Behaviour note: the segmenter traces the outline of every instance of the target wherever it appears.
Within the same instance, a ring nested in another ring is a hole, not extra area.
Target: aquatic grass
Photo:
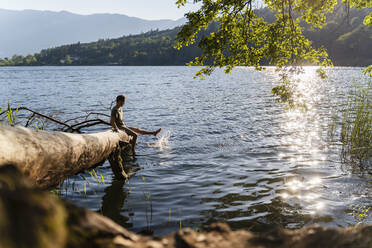
[[[15,126],[17,122],[16,123],[17,117],[17,115],[19,111],[19,105],[17,106],[15,110],[11,108],[11,105],[9,99],[7,105],[7,106],[5,114],[6,114],[7,124],[9,124],[11,126]],[[4,120],[0,119],[0,124],[2,124]],[[0,107],[0,113],[2,113],[2,107]]]
[[[151,225],[153,216],[153,212],[152,203],[151,193],[150,191],[146,189],[146,179],[143,175],[141,178],[145,186],[145,191],[143,191],[143,193],[145,201],[146,207],[145,206],[146,214],[147,229],[150,230]],[[150,208],[150,217],[148,216],[148,212]]]
[[[51,192],[52,194],[58,197],[61,197],[61,191],[57,190],[57,188],[54,188]]]
[[[337,124],[339,116],[338,117],[337,113],[333,113],[331,117],[331,120],[328,126],[327,135],[327,137],[329,141],[333,141],[334,139],[337,128]]]
[[[28,117],[22,116],[18,119],[18,115],[21,110],[25,110],[25,108],[18,105],[17,106],[16,108],[12,108],[11,105],[10,101],[8,100],[7,106],[4,110],[1,106],[0,109],[0,125],[4,124],[12,126],[20,125],[23,121],[19,119],[25,119],[25,127],[29,127],[31,125],[35,126],[36,130],[43,130],[46,122],[42,121],[42,118],[37,118],[34,113]],[[2,118],[3,115],[7,117]],[[42,125],[39,125],[41,121]]]
[[[101,174],[97,168],[97,172],[95,169],[92,169],[88,171],[88,172],[94,180],[98,183],[105,185],[105,181],[102,172]]]
[[[35,123],[33,123],[36,129],[37,130],[41,130],[41,128]]]
[[[372,209],[369,205],[369,207],[365,206],[349,205],[351,213],[354,218],[354,219],[358,221],[358,224],[362,224],[366,222],[366,220],[371,219],[372,219]]]
[[[83,193],[84,191],[84,195],[86,198],[87,194],[87,185],[90,186],[91,186],[91,182],[86,178],[82,175],[81,176],[84,180],[85,181],[84,184],[84,189]],[[94,190],[92,190],[94,195],[96,195],[96,191]]]
[[[85,198],[87,197],[88,193],[88,187],[92,186],[95,184],[101,184],[105,185],[105,181],[103,175],[97,169],[95,170],[93,169],[88,171],[89,175],[90,174],[92,179],[86,177],[82,174],[78,174],[83,180],[82,190],[81,191],[77,185],[75,180],[78,180],[73,178],[72,179],[68,178],[61,182],[56,188],[51,191],[51,193],[60,197],[73,197],[74,194],[82,195],[83,192]],[[97,193],[93,188],[92,191],[95,196]],[[70,180],[74,180],[71,183]]]
[[[6,114],[8,119],[9,125],[14,126],[16,125],[16,117],[18,113],[19,108],[19,104],[17,107],[15,111],[13,113],[11,106],[10,107],[10,103],[8,100],[8,109]]]
[[[349,96],[345,107],[342,112],[343,112],[341,127],[340,140],[342,144],[342,160],[353,165],[357,165],[362,168],[372,156],[372,100],[370,95],[371,93],[371,82],[366,87],[358,86]]]

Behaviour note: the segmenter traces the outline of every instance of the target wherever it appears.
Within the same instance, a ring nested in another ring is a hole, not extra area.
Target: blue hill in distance
[[[79,42],[89,42],[101,39],[117,38],[125,35],[138,34],[152,30],[160,29],[158,30],[170,29],[185,23],[187,19],[183,18],[176,20],[147,20],[120,14],[97,14],[85,15],[75,14],[67,11],[53,12],[55,11],[22,10],[23,11],[0,9],[0,57],[10,57],[15,54],[24,55],[32,54],[41,50],[41,49]]]

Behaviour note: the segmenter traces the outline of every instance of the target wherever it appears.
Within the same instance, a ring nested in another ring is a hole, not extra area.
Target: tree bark
[[[120,144],[128,144],[129,140],[129,136],[123,131],[116,132],[110,131],[88,134],[75,134],[60,132],[37,131],[21,127],[0,126],[0,166],[8,164],[13,164],[34,183],[34,185],[40,188],[50,188],[57,185],[66,178],[93,167],[107,159],[114,152],[120,150]]]

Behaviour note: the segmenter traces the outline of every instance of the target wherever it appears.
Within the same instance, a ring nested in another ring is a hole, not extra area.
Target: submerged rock
[[[232,231],[227,224],[217,223],[210,226],[209,230],[202,232],[196,232],[187,228],[162,238],[144,236],[132,233],[105,217],[94,212],[78,207],[47,192],[32,188],[32,184],[28,182],[13,165],[0,166],[0,247],[8,248],[37,247],[100,247],[171,248],[175,247],[184,248],[193,247],[197,248],[212,247],[218,248],[233,247],[248,247],[276,248],[283,247],[304,248],[329,247],[340,248],[345,247],[372,248],[372,226],[358,226],[346,228],[334,229],[317,226],[313,226],[295,230],[279,229],[268,233],[254,234],[244,230]]]

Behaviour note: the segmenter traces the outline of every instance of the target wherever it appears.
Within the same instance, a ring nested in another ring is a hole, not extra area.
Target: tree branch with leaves
[[[320,66],[318,73],[322,78],[327,77],[322,68],[333,65],[324,47],[315,48],[310,40],[304,36],[302,25],[307,24],[315,28],[322,28],[325,23],[327,14],[331,13],[338,2],[334,0],[263,0],[266,6],[275,13],[275,21],[269,22],[255,13],[259,10],[252,8],[253,4],[259,2],[258,0],[196,0],[192,2],[201,4],[200,10],[185,14],[188,20],[176,37],[178,49],[195,43],[197,36],[201,30],[206,30],[210,24],[217,23],[217,31],[210,32],[198,39],[198,45],[203,52],[201,56],[194,59],[188,65],[203,66],[201,70],[196,73],[196,77],[203,77],[212,73],[215,68],[223,68],[227,74],[236,66],[252,66],[258,70],[263,70],[262,64],[273,65],[284,71],[281,84],[272,91],[281,100],[290,103],[293,96],[288,78],[288,73],[299,73],[301,65],[315,65]],[[342,0],[340,4],[348,5],[348,7],[363,8],[372,7],[372,0]],[[372,17],[371,13],[364,19],[364,24],[371,25]],[[180,7],[184,6],[188,1],[184,0],[179,0],[175,3]]]

